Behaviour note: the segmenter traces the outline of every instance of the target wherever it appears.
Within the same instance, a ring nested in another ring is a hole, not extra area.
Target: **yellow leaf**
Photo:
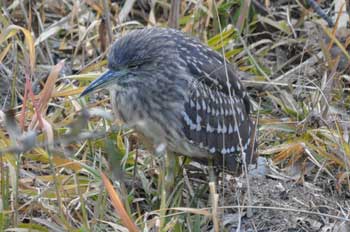
[[[13,44],[8,44],[8,45],[0,54],[0,62],[1,64],[4,58],[7,54],[12,45]]]
[[[0,35],[0,44],[7,40],[8,39],[16,35],[18,31],[22,31],[25,37],[25,44],[27,45],[27,49],[28,49],[30,63],[31,71],[32,72],[34,71],[35,63],[35,51],[34,40],[32,36],[30,31],[22,27],[15,25],[9,25]]]
[[[53,157],[53,162],[58,166],[68,168],[72,170],[77,171],[81,170],[82,167],[81,166],[77,161],[67,159],[63,157],[56,155],[54,156]]]
[[[66,90],[58,92],[53,93],[52,96],[53,97],[66,97],[80,94],[85,88],[86,87],[78,87],[80,88]]]
[[[105,174],[101,172],[101,175],[103,182],[110,197],[113,205],[119,216],[122,222],[129,230],[129,231],[134,232],[140,231],[129,216],[125,209],[123,204],[118,194],[114,189],[112,185]]]

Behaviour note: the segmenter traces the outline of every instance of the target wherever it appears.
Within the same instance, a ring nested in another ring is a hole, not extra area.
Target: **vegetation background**
[[[341,0],[217,0],[168,1],[164,0],[126,0],[122,1],[104,0],[17,0],[13,1],[1,0],[0,9],[0,231],[252,231],[350,231],[350,187],[349,174],[350,149],[349,140],[350,117],[349,39],[349,2]],[[252,171],[249,178],[220,174],[215,186],[209,184],[206,167],[180,159],[181,166],[174,190],[165,203],[161,201],[159,158],[144,149],[134,133],[112,118],[107,92],[103,92],[82,98],[78,97],[83,88],[105,70],[108,50],[113,41],[133,29],[150,26],[175,27],[198,38],[228,58],[239,72],[250,93],[254,110],[253,116],[258,123],[259,168]],[[218,193],[213,198],[209,196],[209,186]]]

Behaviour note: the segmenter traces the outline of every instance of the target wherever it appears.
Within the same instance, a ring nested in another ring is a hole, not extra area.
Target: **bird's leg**
[[[176,164],[177,164],[175,155],[171,153],[166,152],[166,146],[163,142],[161,144],[157,146],[156,151],[157,156],[160,158],[161,162],[161,166],[162,170],[161,171],[164,175],[161,176],[162,184],[164,183],[164,190],[165,188],[167,194],[171,194],[172,191],[174,186],[175,178]]]
[[[172,154],[168,154],[166,151],[166,146],[163,142],[156,147],[155,151],[160,161],[159,179],[160,185],[160,202],[160,229],[164,228],[164,227],[166,223],[165,219],[166,211],[165,209],[168,208],[167,201],[168,196],[170,195],[172,190],[172,186],[174,185],[174,167],[173,162],[175,158],[174,158]]]
[[[165,177],[165,186],[166,192],[170,195],[172,192],[174,188],[175,184],[175,178],[176,166],[177,164],[175,155],[171,153],[166,153],[165,160],[165,170],[166,174]]]
[[[172,153],[168,153],[166,150],[166,145],[163,143],[156,147],[155,151],[160,161],[159,179],[160,185],[160,194],[161,198],[160,207],[160,229],[164,228],[166,222],[165,219],[166,211],[165,209],[169,207],[171,201],[168,199],[174,189],[175,183],[175,173],[178,165],[176,156]]]
[[[216,191],[216,177],[214,171],[213,164],[213,160],[209,158],[208,163],[209,181],[210,198],[211,202],[212,210],[212,218],[214,226],[214,230],[215,232],[219,231],[219,224],[218,205],[218,200],[219,196]]]
[[[160,182],[161,186],[160,191],[160,207],[159,205],[160,213],[160,227],[158,228],[163,229],[166,223],[166,212],[167,204],[166,206],[167,199],[167,195],[168,195],[165,188],[165,170],[164,159],[161,159],[160,174]]]

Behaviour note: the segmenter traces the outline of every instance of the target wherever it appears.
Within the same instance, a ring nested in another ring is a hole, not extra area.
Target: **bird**
[[[109,90],[113,112],[125,123],[152,143],[156,149],[160,148],[172,153],[189,157],[193,160],[207,165],[209,160],[214,166],[237,173],[245,160],[249,164],[255,161],[255,124],[251,118],[251,106],[248,94],[233,66],[219,53],[200,42],[200,40],[176,29],[153,27],[133,30],[116,40],[109,51],[108,60],[108,70],[84,89],[80,96],[84,96],[92,92],[103,89]]]

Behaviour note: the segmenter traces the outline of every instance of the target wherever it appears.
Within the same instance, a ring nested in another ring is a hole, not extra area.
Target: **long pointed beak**
[[[92,82],[91,82],[89,86],[85,88],[83,92],[80,95],[80,97],[84,96],[91,92],[101,89],[109,85],[111,81],[116,79],[126,74],[126,72],[125,70],[117,71],[109,70],[103,74]]]

